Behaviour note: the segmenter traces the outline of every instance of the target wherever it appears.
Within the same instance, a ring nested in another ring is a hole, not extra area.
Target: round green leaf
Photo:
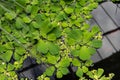
[[[84,47],[81,47],[79,55],[79,58],[83,60],[87,60],[90,59],[91,55],[90,53],[91,53],[89,48],[85,47],[87,46],[82,46]]]
[[[55,67],[51,66],[52,67],[47,68],[45,72],[46,75],[48,76],[52,76],[55,70]]]
[[[11,50],[7,50],[6,52],[0,55],[0,57],[3,61],[8,62],[10,61],[13,53]]]
[[[81,66],[81,64],[79,60],[75,58],[74,60],[73,58],[72,64],[75,66]]]
[[[102,45],[102,41],[100,40],[95,39],[95,41],[94,39],[91,43],[91,47],[92,46],[96,48],[100,48]]]
[[[70,62],[68,58],[62,58],[62,59],[59,63],[60,65],[58,66],[63,67],[68,67],[70,64]]]
[[[40,40],[37,45],[37,51],[39,52],[43,52],[41,53],[46,54],[48,51],[48,47],[45,41],[41,40]]]
[[[56,75],[57,77],[58,78],[62,78],[63,76],[62,72],[61,71],[57,71]]]
[[[65,7],[65,9],[64,9],[67,14],[69,14],[73,13],[74,9],[71,7]]]
[[[76,72],[76,74],[78,77],[82,77],[83,76],[83,72],[81,68],[78,68]]]
[[[61,68],[58,69],[63,73],[61,74],[65,75],[69,73],[69,72],[68,68],[63,67]]]

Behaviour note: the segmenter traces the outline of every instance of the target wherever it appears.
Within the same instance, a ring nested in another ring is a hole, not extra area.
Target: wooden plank
[[[25,68],[31,65],[32,65],[32,63],[30,59],[30,57],[28,57],[28,58],[24,60],[22,68]]]
[[[112,47],[112,45],[111,44],[105,36],[102,41],[103,41],[102,47],[99,49],[97,49],[103,59],[110,56],[111,55],[117,51]]]
[[[91,28],[90,26],[90,30],[93,26],[98,26],[101,30],[102,33],[104,33],[104,32],[101,28],[96,22],[94,18],[93,18],[87,23],[90,24]]]
[[[117,31],[112,33],[106,36],[110,39],[110,40],[113,45],[114,45],[118,52],[120,49],[120,31],[119,30]]]
[[[91,19],[89,19],[91,20],[87,23],[91,25],[89,26],[93,26],[97,25],[97,24],[93,18]]]
[[[93,60],[94,64],[95,63],[103,59],[98,55],[100,54],[96,53],[90,58]]]
[[[113,2],[106,2],[100,5],[102,6],[102,7],[105,11],[112,19],[117,26],[120,26],[120,8],[118,7],[116,6],[118,5],[111,3]]]
[[[105,33],[106,32],[117,28],[117,27],[109,17],[104,11],[101,7],[102,6],[98,6],[98,8],[92,11],[92,14],[95,20],[102,29]]]
[[[21,77],[26,77],[30,80],[32,79],[33,80],[37,80],[35,79],[34,70],[32,69],[30,69],[21,73],[22,74],[24,75]]]

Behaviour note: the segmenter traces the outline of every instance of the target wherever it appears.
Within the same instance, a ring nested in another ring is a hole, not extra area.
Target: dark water
[[[118,53],[115,53],[109,57],[99,62],[95,63],[93,68],[97,68],[95,69],[99,68],[103,68],[105,72],[105,73],[103,74],[108,75],[108,73],[114,73],[115,75],[113,79],[111,80],[120,80],[120,52],[116,52]]]
[[[104,75],[108,75],[110,73],[114,73],[115,75],[112,80],[120,80],[120,52],[116,52],[118,53],[115,53],[107,58],[102,60],[102,61],[95,63],[94,66],[90,69],[94,69],[103,68],[104,70]],[[71,73],[73,74],[69,74],[65,76],[61,79],[55,79],[58,80],[79,80],[75,75],[75,73]]]

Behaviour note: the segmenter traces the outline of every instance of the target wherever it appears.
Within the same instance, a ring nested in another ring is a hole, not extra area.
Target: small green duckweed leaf
[[[104,72],[104,70],[100,68],[99,68],[97,72],[97,74],[98,78],[102,76]]]
[[[73,56],[79,56],[80,52],[80,50],[72,50],[71,53]]]
[[[14,64],[13,66],[10,62],[7,66],[7,71],[11,71],[14,70]]]
[[[70,64],[70,62],[68,58],[62,58],[62,59],[59,64],[60,64],[60,67],[68,67]]]
[[[83,72],[81,68],[78,68],[76,72],[76,74],[78,77],[82,77],[83,76]]]
[[[20,60],[21,56],[19,54],[15,53],[14,54],[14,58],[16,61]]]
[[[13,53],[11,50],[7,50],[9,51],[4,52],[6,53],[0,54],[0,57],[3,61],[8,62],[10,61]]]
[[[5,13],[5,17],[10,20],[14,19],[16,17],[16,13],[12,11],[13,12],[7,12]]]
[[[92,46],[96,48],[100,48],[102,45],[102,41],[100,40],[94,39],[93,41],[92,39],[91,46]]]
[[[31,21],[31,20],[28,16],[24,16],[26,17],[23,17],[23,21],[26,23],[30,23]]]
[[[56,75],[57,77],[58,78],[62,78],[63,76],[62,72],[61,71],[57,71]]]
[[[55,67],[51,66],[52,67],[47,68],[45,72],[46,75],[48,76],[52,76],[55,70]]]
[[[84,47],[81,47],[79,55],[79,58],[83,60],[87,60],[90,59],[91,55],[90,53],[92,53],[88,51],[90,51],[89,48],[85,47],[87,46],[82,46]]]
[[[25,26],[22,24],[24,24],[23,20],[19,17],[17,18],[16,19],[16,24],[15,22],[17,30],[18,29],[20,29]]]
[[[81,64],[79,60],[77,59],[73,59],[72,62],[73,65],[76,66],[81,66]]]
[[[50,34],[48,34],[48,40],[53,41],[57,40],[56,39],[56,35],[52,33]]]
[[[56,56],[51,55],[47,55],[47,59],[48,63],[55,64],[57,63],[58,57]]]
[[[48,42],[47,45],[49,49],[49,52],[53,55],[58,55],[59,53],[59,46],[54,44],[55,43]]]
[[[65,7],[65,9],[64,9],[67,14],[69,14],[73,13],[74,9],[71,7]]]
[[[33,5],[35,5],[39,3],[39,1],[38,0],[34,0],[30,3]]]
[[[87,73],[88,72],[88,68],[86,66],[82,66],[82,69],[84,73]]]
[[[39,40],[38,44],[37,45],[37,51],[42,53],[45,54],[48,52],[48,48],[46,42],[42,40]]]
[[[65,75],[69,73],[69,72],[68,68],[65,68],[63,67],[59,69],[63,75]]]

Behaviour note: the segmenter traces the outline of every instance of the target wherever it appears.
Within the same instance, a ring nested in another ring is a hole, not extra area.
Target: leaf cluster
[[[82,78],[89,70],[88,68],[91,64],[90,57],[96,52],[96,48],[100,48],[102,45],[100,29],[96,26],[94,26],[91,28],[87,21],[92,18],[91,13],[91,11],[97,7],[98,5],[98,1],[100,0],[7,0],[3,0],[1,1],[0,2],[0,59],[1,63],[3,63],[7,66],[0,67],[1,68],[0,72],[0,76],[3,76],[2,80],[8,79],[9,80],[9,77],[11,77],[10,79],[16,80],[17,76],[15,72],[17,70],[22,67],[23,62],[28,56],[32,57],[36,59],[37,63],[42,64],[44,63],[47,67],[45,71],[42,75],[37,78],[40,80],[50,80],[49,77],[52,76],[56,75],[58,79],[59,78],[63,78],[62,77],[70,72],[68,68],[69,66],[73,66],[78,67],[77,72],[76,70],[76,75],[82,79]]]

